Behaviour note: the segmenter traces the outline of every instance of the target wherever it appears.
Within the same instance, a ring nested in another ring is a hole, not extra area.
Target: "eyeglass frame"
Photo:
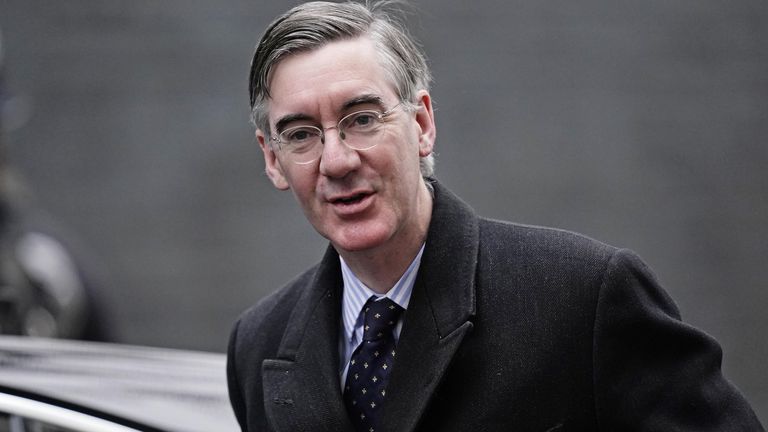
[[[380,143],[374,142],[371,146],[364,148],[355,148],[346,143],[344,129],[341,128],[341,123],[347,119],[358,114],[367,112],[375,114],[376,121],[380,122],[394,112],[399,107],[407,108],[406,102],[402,100],[386,111],[380,112],[374,109],[366,109],[355,111],[345,115],[339,120],[335,126],[325,127],[310,125],[305,125],[290,127],[283,130],[276,136],[271,136],[270,141],[276,143],[279,150],[283,150],[281,144],[284,143],[281,138],[285,133],[301,128],[309,128],[319,131],[320,144],[325,145],[325,131],[335,129],[339,132],[340,141],[349,148],[356,151],[366,151],[375,147]],[[300,162],[293,160],[292,162],[299,165],[305,165],[310,164],[318,160],[322,155],[322,153],[313,159],[305,162]]]

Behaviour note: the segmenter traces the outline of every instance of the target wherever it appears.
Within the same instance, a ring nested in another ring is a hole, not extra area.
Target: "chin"
[[[352,252],[357,252],[374,249],[388,242],[392,237],[392,230],[382,224],[375,224],[366,223],[348,227],[336,228],[333,233],[325,236],[333,245],[338,250],[342,250]]]

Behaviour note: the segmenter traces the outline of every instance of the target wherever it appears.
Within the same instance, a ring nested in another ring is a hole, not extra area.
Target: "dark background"
[[[438,130],[438,177],[485,216],[570,229],[640,253],[679,304],[685,319],[716,337],[725,349],[724,370],[752,402],[764,422],[768,419],[768,312],[768,3],[762,0],[536,1],[496,1],[420,0],[407,18],[414,33],[423,43],[434,71]],[[19,104],[6,137],[11,159],[36,195],[38,205],[58,220],[67,238],[101,281],[99,299],[115,340],[122,342],[223,351],[230,325],[239,312],[318,259],[326,243],[313,232],[289,193],[275,192],[262,172],[264,167],[248,121],[246,80],[251,51],[267,22],[290,5],[282,1],[52,1],[0,0],[7,78]]]

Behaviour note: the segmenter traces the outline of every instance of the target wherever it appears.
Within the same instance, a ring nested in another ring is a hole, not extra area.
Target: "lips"
[[[342,216],[352,216],[360,213],[366,210],[372,202],[373,192],[362,191],[331,197],[328,201],[333,207],[336,213]]]
[[[330,202],[334,204],[345,205],[350,205],[359,202],[367,196],[367,195],[363,193],[359,193],[354,195],[343,197],[337,198]]]

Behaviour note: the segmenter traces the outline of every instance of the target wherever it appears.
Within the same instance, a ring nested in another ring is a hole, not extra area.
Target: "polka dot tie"
[[[363,340],[353,353],[350,360],[344,391],[344,400],[349,414],[357,432],[376,432],[377,422],[386,393],[388,378],[394,362],[396,353],[396,345],[393,333],[399,317],[404,309],[386,297],[376,302],[373,297],[363,306],[364,320],[364,331]]]

